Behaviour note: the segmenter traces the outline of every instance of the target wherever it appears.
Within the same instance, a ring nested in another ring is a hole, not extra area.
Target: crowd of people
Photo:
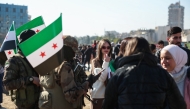
[[[63,36],[64,45],[63,48],[63,56],[64,60],[61,65],[50,72],[46,72],[45,75],[40,74],[35,71],[22,53],[22,50],[18,49],[18,53],[9,59],[4,64],[0,66],[0,74],[2,74],[2,84],[10,93],[11,100],[15,103],[16,108],[21,109],[81,109],[85,106],[84,99],[85,97],[91,101],[91,109],[190,109],[190,49],[181,46],[181,35],[182,29],[178,27],[172,27],[167,33],[167,37],[168,45],[164,46],[164,41],[158,41],[157,46],[154,44],[150,44],[145,38],[139,37],[128,37],[121,40],[116,45],[108,39],[104,39],[97,41],[95,40],[92,45],[83,45],[79,46],[77,40],[71,36]],[[33,30],[26,30],[20,34],[21,43],[36,34]],[[86,75],[86,71],[90,71],[90,75]],[[2,93],[0,96],[0,102],[2,102]],[[1,87],[0,92],[2,92]],[[88,91],[90,95],[87,94]]]

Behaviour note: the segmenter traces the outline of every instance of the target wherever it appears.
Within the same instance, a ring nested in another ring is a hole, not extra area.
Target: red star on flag
[[[55,48],[53,49],[57,48],[57,44],[54,44],[54,42],[52,47]]]
[[[11,51],[10,51],[7,52],[9,56],[11,53]]]
[[[42,56],[42,59],[45,55],[46,57],[45,52],[41,52],[40,56]]]
[[[41,30],[37,29],[36,32],[37,33]]]

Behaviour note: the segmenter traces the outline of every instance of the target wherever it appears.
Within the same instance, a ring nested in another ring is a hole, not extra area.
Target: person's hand
[[[37,85],[37,86],[41,85],[40,84],[39,85],[40,81],[38,77],[33,77],[33,84]]]
[[[109,62],[111,58],[112,57],[110,57],[106,54],[105,53],[104,60],[104,61]]]

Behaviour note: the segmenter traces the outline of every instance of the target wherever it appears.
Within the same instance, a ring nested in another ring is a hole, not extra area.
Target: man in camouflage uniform
[[[11,91],[11,99],[15,104],[18,109],[38,109],[38,100],[40,91],[38,74],[35,71],[31,66],[24,56],[23,57],[22,51],[18,50],[18,54],[15,55],[9,59],[5,62],[3,83],[6,89]],[[31,30],[26,30],[22,32],[20,36],[20,42],[18,43],[22,43],[23,42],[35,34],[35,31]]]
[[[73,37],[69,36],[63,36],[64,43],[63,50],[63,54],[64,60],[60,66],[59,66],[54,70],[46,75],[40,77],[40,85],[42,86],[43,90],[41,94],[40,93],[39,106],[42,109],[82,109],[84,104],[83,99],[84,94],[86,94],[88,87],[88,82],[85,81],[87,77],[85,73],[82,68],[78,67],[76,69],[77,63],[77,59],[74,59],[76,53],[79,53],[77,40]]]

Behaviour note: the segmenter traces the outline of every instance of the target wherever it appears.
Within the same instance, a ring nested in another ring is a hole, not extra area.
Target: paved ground
[[[3,103],[1,104],[3,108],[0,109],[14,109],[14,105],[10,98],[11,97],[4,94],[3,95]]]

